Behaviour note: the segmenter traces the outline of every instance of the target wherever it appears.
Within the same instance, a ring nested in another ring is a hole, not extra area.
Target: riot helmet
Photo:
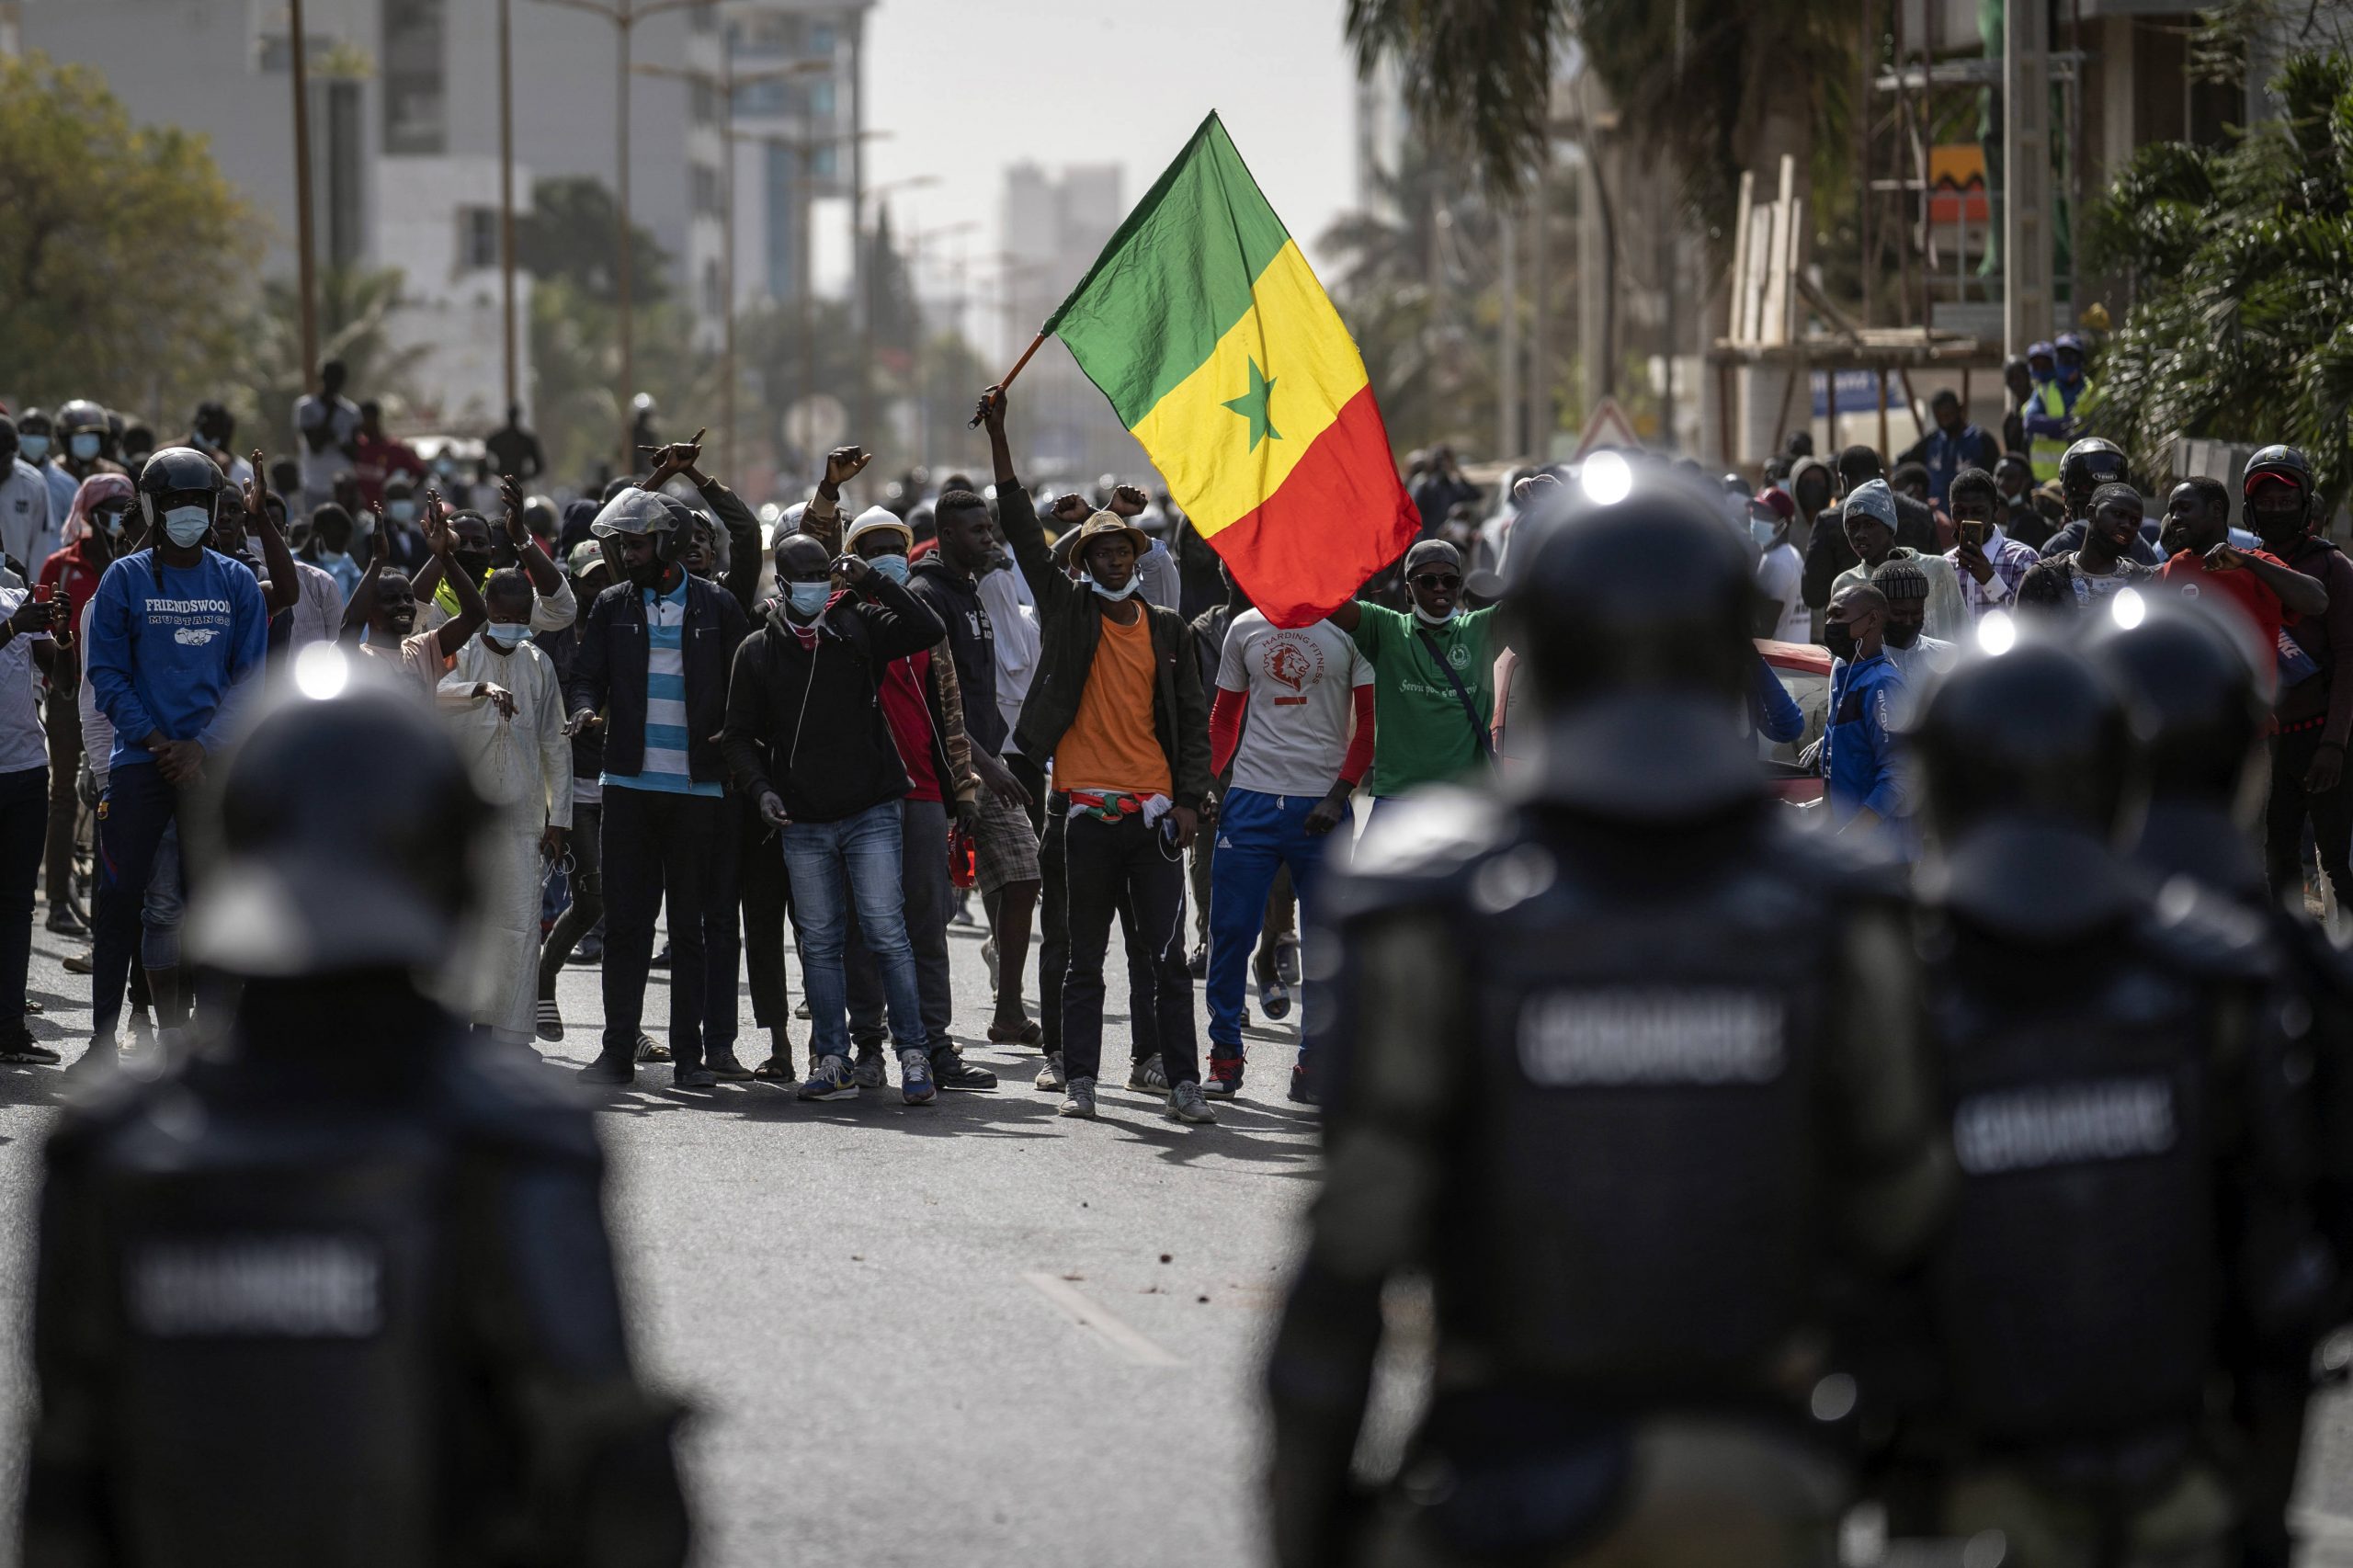
[[[2086,642],[2086,653],[2115,687],[2128,711],[2138,758],[2137,771],[2153,795],[2198,797],[2226,808],[2235,800],[2268,718],[2268,707],[2256,684],[2249,650],[2217,618],[2195,602],[2157,604],[2129,627],[2108,616]]]
[[[2097,437],[2079,439],[2067,449],[2060,462],[2060,483],[2070,519],[2088,517],[2091,496],[2104,483],[2130,482],[2129,463],[2123,451],[2109,440]]]
[[[2248,460],[2242,478],[2243,508],[2247,527],[2271,550],[2283,552],[2301,543],[2311,529],[2316,491],[2309,461],[2299,449],[2285,445],[2271,445],[2259,449]]]
[[[1549,490],[1533,516],[1521,519],[1505,601],[1523,669],[1535,683],[1546,733],[1539,789],[1547,798],[1622,818],[1667,820],[1711,812],[1756,794],[1761,776],[1731,720],[1754,681],[1757,656],[1752,640],[1756,551],[1744,533],[1726,526],[1715,487],[1663,466],[1633,467],[1613,454],[1588,460],[1575,483]]]
[[[290,685],[234,751],[222,781],[218,863],[202,881],[188,923],[192,957],[229,972],[253,978],[300,978],[388,970],[431,970],[453,955],[478,891],[472,850],[490,813],[452,740],[432,712],[333,643],[304,648],[294,663]]]

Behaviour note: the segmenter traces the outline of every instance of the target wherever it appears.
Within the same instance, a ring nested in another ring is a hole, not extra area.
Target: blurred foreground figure
[[[1944,1187],[1897,887],[1843,866],[1832,844],[1800,841],[1733,721],[1754,685],[1752,549],[1725,525],[1715,495],[1644,471],[1624,485],[1570,487],[1563,517],[1523,519],[1510,597],[1513,639],[1544,700],[1542,756],[1512,790],[1426,794],[1376,825],[1318,912],[1339,926],[1338,1005],[1318,1047],[1330,1052],[1328,1171],[1270,1366],[1277,1556],[1283,1564],[1829,1564],[1849,1484],[1857,1383],[1824,1316],[1833,1280],[1882,1277],[1919,1251]],[[1349,1472],[1381,1338],[1383,1285],[1409,1269],[1428,1271],[1436,1307],[1433,1402],[1395,1482],[1367,1497]]]
[[[278,1565],[676,1564],[686,1556],[687,1520],[669,1444],[676,1412],[633,1380],[600,1204],[601,1159],[587,1113],[553,1098],[534,1070],[489,1056],[415,981],[449,961],[477,894],[468,858],[488,813],[434,715],[396,693],[370,689],[326,646],[305,651],[292,696],[243,745],[225,778],[222,855],[192,913],[191,956],[246,983],[222,1049],[149,1085],[119,1078],[63,1118],[49,1146],[33,1343],[40,1406],[29,1460],[23,1559],[27,1564]]]
[[[2028,641],[1955,670],[1932,696],[1916,734],[1933,849],[1920,877],[1926,985],[1959,1183],[1952,1212],[1923,1277],[1941,1386],[1935,1416],[1904,1446],[1933,1453],[1940,1530],[1949,1538],[2001,1538],[2005,1562],[2032,1568],[2145,1568],[2231,1562],[2235,1550],[2234,1449],[2221,1395],[2262,1365],[2253,1352],[2319,1307],[2325,1273],[2302,1226],[2279,1129],[2298,1096],[2283,1028],[2309,1030],[2310,1010],[2288,1008],[2265,920],[2177,875],[2158,884],[2111,847],[2133,766],[2125,703],[2080,653],[2054,642]],[[2234,877],[2209,846],[2211,881]]]
[[[2146,806],[2128,847],[2131,860],[2159,887],[2176,879],[2263,922],[2287,992],[2279,1042],[2288,1069],[2274,1084],[2309,1083],[2306,1096],[2250,1106],[2260,1159],[2252,1168],[2268,1212],[2248,1244],[2261,1294],[2233,1317],[2225,1353],[2233,1381],[2226,1452],[2239,1515],[2240,1562],[2253,1568],[2287,1568],[2296,1546],[2287,1517],[2305,1431],[2316,1344],[2346,1317],[2344,1261],[2353,1242],[2353,1081],[2346,1053],[2353,1037],[2353,969],[2305,911],[2272,901],[2256,845],[2263,796],[2249,778],[2265,737],[2268,709],[2249,655],[2270,656],[2269,647],[2249,644],[2242,625],[2195,607],[2164,607],[2130,629],[2109,624],[2094,636],[2089,650],[2131,711]]]

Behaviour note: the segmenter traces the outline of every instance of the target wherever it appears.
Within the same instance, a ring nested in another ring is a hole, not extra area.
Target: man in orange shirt
[[[1176,611],[1148,605],[1138,595],[1137,562],[1151,546],[1142,531],[1113,512],[1097,512],[1081,525],[1075,555],[1086,574],[1075,582],[1056,564],[1030,499],[1016,475],[1005,428],[1006,394],[999,386],[983,395],[980,413],[991,438],[1003,531],[1037,602],[1040,641],[1040,670],[1024,702],[1015,738],[1024,756],[1052,759],[1052,788],[1045,832],[1060,839],[1066,889],[1069,954],[1062,1000],[1063,1116],[1093,1118],[1101,1048],[1105,957],[1114,915],[1124,903],[1151,950],[1152,994],[1131,999],[1131,1010],[1153,1016],[1169,1090],[1164,1115],[1194,1125],[1216,1120],[1200,1085],[1191,980],[1186,964],[1184,849],[1193,841],[1211,777],[1206,704],[1188,626]]]

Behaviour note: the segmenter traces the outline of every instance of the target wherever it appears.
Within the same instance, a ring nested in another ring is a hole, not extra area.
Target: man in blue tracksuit
[[[1909,810],[1889,715],[1901,705],[1904,677],[1881,648],[1887,612],[1885,598],[1876,587],[1856,583],[1836,593],[1825,615],[1824,641],[1834,656],[1828,717],[1822,744],[1822,767],[1825,782],[1825,803],[1837,831],[1867,830],[1884,823],[1900,831]]]
[[[152,543],[112,562],[99,582],[89,608],[85,669],[95,702],[115,729],[107,794],[100,807],[98,874],[94,921],[92,1042],[79,1066],[106,1067],[117,1060],[115,1031],[142,905],[160,842],[176,819],[181,790],[198,781],[207,760],[228,738],[240,689],[260,672],[267,647],[268,611],[254,572],[207,547],[228,483],[211,458],[188,448],[169,448],[152,455],[136,481],[140,506]],[[247,511],[260,514],[258,486],[246,496]]]

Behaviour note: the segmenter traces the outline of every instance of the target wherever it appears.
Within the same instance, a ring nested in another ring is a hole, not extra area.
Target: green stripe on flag
[[[1041,330],[1061,336],[1089,378],[1104,392],[1123,425],[1131,427],[1211,354],[1222,336],[1252,308],[1252,284],[1290,239],[1213,111],[1113,236],[1094,266]]]

